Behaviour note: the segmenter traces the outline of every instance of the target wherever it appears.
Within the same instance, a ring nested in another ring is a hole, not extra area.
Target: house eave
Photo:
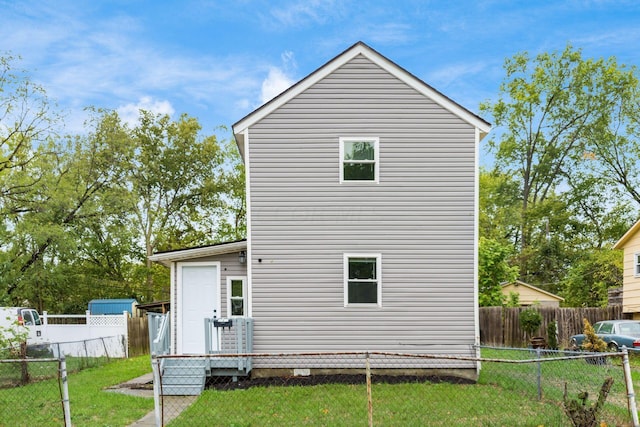
[[[614,244],[613,249],[624,249],[624,246],[627,241],[637,233],[640,228],[640,220],[638,220],[618,241]]]
[[[247,251],[247,244],[246,240],[219,244],[194,248],[189,248],[164,252],[160,252],[150,256],[149,260],[162,264],[169,267],[171,263],[193,259],[213,256],[243,251]]]
[[[362,42],[358,42],[313,72],[237,122],[231,127],[242,155],[243,147],[244,131],[295,97],[357,56],[362,55],[401,80],[416,90],[451,112],[480,131],[480,141],[486,136],[491,128],[490,123],[463,107],[406,70]]]

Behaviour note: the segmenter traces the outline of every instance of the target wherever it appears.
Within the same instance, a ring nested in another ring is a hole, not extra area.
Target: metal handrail
[[[151,336],[151,351],[152,355],[158,355],[169,354],[170,350],[169,345],[170,323],[170,313],[168,312],[163,315],[161,314],[149,313],[149,318],[151,321],[150,329],[150,334],[157,330],[157,334],[155,337]],[[158,326],[157,321],[160,317],[160,323]]]

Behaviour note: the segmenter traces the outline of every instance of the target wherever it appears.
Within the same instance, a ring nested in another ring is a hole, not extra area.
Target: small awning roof
[[[247,243],[246,239],[236,241],[190,248],[181,249],[156,253],[149,257],[151,261],[160,263],[167,266],[174,262],[192,259],[243,251],[247,251]]]

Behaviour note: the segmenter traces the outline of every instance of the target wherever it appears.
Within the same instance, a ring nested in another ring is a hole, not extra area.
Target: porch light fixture
[[[244,251],[240,251],[239,254],[238,259],[240,264],[244,264],[245,263],[247,258],[246,256],[246,252]]]

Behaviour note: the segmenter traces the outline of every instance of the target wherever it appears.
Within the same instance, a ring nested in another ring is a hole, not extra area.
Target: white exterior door
[[[179,354],[205,354],[205,336],[204,319],[213,317],[214,311],[220,313],[219,288],[219,278],[220,270],[219,263],[179,263],[178,268],[178,296],[180,300],[178,306],[178,320],[179,320],[177,341]],[[214,350],[217,341],[214,336]]]

